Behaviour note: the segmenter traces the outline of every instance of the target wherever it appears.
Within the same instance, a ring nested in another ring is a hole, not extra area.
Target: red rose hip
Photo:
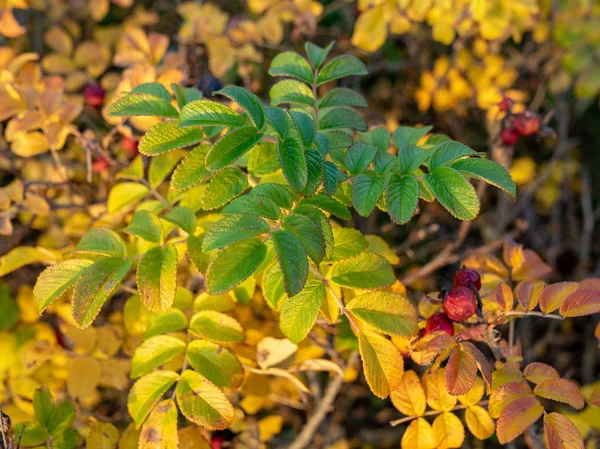
[[[84,97],[87,104],[91,107],[96,108],[100,108],[104,104],[105,96],[105,90],[100,86],[96,84],[88,84],[84,89]]]
[[[475,294],[469,287],[461,286],[456,286],[446,296],[443,302],[443,309],[448,318],[454,321],[459,322],[464,321],[473,315],[476,311],[477,300]]]
[[[454,328],[451,322],[444,313],[438,312],[428,318],[424,329],[423,336],[431,333],[437,331],[442,331],[447,333],[452,336],[454,335]]]
[[[525,136],[537,133],[540,129],[541,123],[539,116],[528,112],[518,114],[518,115],[514,117],[513,123],[514,127],[519,134]]]
[[[101,157],[97,159],[92,163],[92,171],[96,173],[101,173],[107,170],[109,166],[109,162],[106,158],[102,157]]]
[[[459,286],[463,286],[468,287],[472,284],[478,291],[481,289],[481,279],[479,274],[477,271],[467,268],[463,267],[455,273],[454,280],[454,287]]]
[[[507,146],[513,146],[518,142],[520,138],[520,134],[519,133],[516,129],[512,128],[507,128],[502,131],[501,136],[503,144]]]

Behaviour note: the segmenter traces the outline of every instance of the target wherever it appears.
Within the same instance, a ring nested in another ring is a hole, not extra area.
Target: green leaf
[[[262,141],[258,143],[249,151],[248,158],[248,172],[255,176],[261,177],[274,172],[280,169],[279,161],[277,155],[276,145],[271,142]]]
[[[198,129],[186,129],[178,128],[176,122],[162,122],[154,125],[141,139],[138,147],[141,154],[149,156],[154,156],[177,149],[183,148],[198,143],[204,139],[203,133]]]
[[[127,250],[124,242],[118,234],[111,230],[101,227],[93,227],[85,233],[77,245],[74,251],[75,253],[100,255],[110,257],[127,257]]]
[[[267,196],[254,193],[254,188],[250,194],[241,196],[230,202],[222,211],[223,214],[237,214],[264,217],[274,220],[278,220],[281,216],[281,212],[279,206]]]
[[[257,129],[262,129],[265,123],[265,112],[261,100],[253,93],[246,89],[236,86],[226,86],[226,87],[213,93],[213,95],[223,95],[238,103],[246,112],[254,124]]]
[[[298,104],[313,107],[314,103],[313,93],[309,86],[296,80],[286,79],[275,84],[269,91],[270,99],[272,105],[289,104]]]
[[[36,418],[39,424],[41,424],[44,428],[48,430],[51,416],[54,412],[54,401],[51,394],[48,389],[44,385],[35,391],[33,397],[33,406]]]
[[[263,219],[249,215],[229,215],[215,223],[204,236],[202,247],[203,252],[207,252],[225,247],[233,243],[251,238],[270,231],[270,226]]]
[[[18,435],[20,444],[27,447],[32,447],[44,444],[47,438],[47,432],[40,424],[33,422],[21,422],[14,425],[13,429],[13,434]]]
[[[333,242],[334,242],[332,255],[328,259],[329,261],[334,262],[352,258],[358,255],[367,248],[367,241],[364,235],[359,231],[355,229],[339,227],[333,229]]]
[[[345,106],[362,107],[367,107],[368,105],[366,99],[360,94],[351,89],[345,88],[334,88],[326,93],[318,102],[319,108],[322,109]]]
[[[292,188],[297,192],[302,192],[306,185],[308,177],[308,172],[306,154],[298,141],[292,138],[287,138],[283,141],[278,140],[277,147],[277,152],[284,176]]]
[[[241,386],[244,376],[244,371],[238,359],[228,350],[212,342],[201,340],[193,340],[188,346],[187,357],[191,366],[199,373],[218,387],[223,388],[237,389]]]
[[[34,299],[38,312],[42,313],[52,302],[58,298],[74,285],[83,271],[93,263],[92,261],[80,259],[70,259],[48,267],[39,276],[34,287]]]
[[[131,93],[123,96],[112,103],[109,107],[107,112],[109,116],[118,117],[141,116],[152,116],[172,118],[177,118],[179,114],[177,110],[168,102],[161,98],[148,93]]]
[[[327,156],[330,152],[331,149],[328,135],[325,134],[320,132],[317,132],[315,136],[316,145],[318,149],[323,156]]]
[[[152,188],[157,188],[171,173],[181,160],[188,153],[183,150],[177,150],[164,153],[152,158],[149,165],[148,174],[148,182]]]
[[[75,408],[72,402],[68,400],[64,400],[55,404],[52,415],[49,416],[48,427],[49,435],[55,438],[65,433],[72,425],[75,419],[76,411],[75,413]],[[53,441],[56,442],[56,439]]]
[[[396,164],[396,157],[390,153],[379,150],[373,162],[373,166],[375,171],[380,174],[386,173],[395,168]]]
[[[206,156],[211,148],[209,145],[199,145],[190,151],[190,152],[181,162],[174,171],[171,182],[171,189],[178,191],[186,190],[207,179],[212,174],[206,167],[205,162]]]
[[[441,205],[449,211],[452,215],[461,220],[469,220],[473,219],[478,215],[480,206],[477,194],[473,186],[459,172],[452,168],[448,167],[438,167],[424,177],[425,182]]]
[[[238,196],[247,188],[248,184],[247,174],[235,167],[229,167],[216,174],[211,178],[204,195],[202,199],[202,208],[205,210],[211,210],[219,208],[226,204],[234,198]]]
[[[147,241],[155,243],[160,243],[163,238],[163,227],[157,215],[151,212],[144,210],[139,210],[134,213],[128,226],[121,230],[121,231],[141,238]]]
[[[377,397],[384,399],[400,385],[404,372],[404,362],[399,350],[392,342],[383,336],[375,332],[367,331],[359,332],[358,338],[361,357],[363,364],[364,375],[371,390]]]
[[[267,107],[265,110],[267,119],[272,127],[283,140],[288,136],[291,126],[290,118],[287,112],[279,108],[275,107]]]
[[[323,177],[324,170],[323,157],[319,151],[312,149],[306,150],[307,168],[307,182],[303,194],[306,196],[313,196],[321,184]]]
[[[330,257],[333,251],[333,238],[332,227],[329,218],[318,208],[310,205],[302,204],[294,209],[294,214],[299,215],[304,215],[319,224],[325,241],[325,256]]]
[[[135,423],[135,428],[139,429],[153,407],[164,393],[178,380],[179,375],[172,371],[155,371],[137,380],[129,392],[127,403],[128,410]]]
[[[202,99],[203,95],[201,91],[197,88],[183,87],[172,82],[171,87],[175,95],[179,108],[181,109],[188,103],[193,101]]]
[[[10,289],[4,282],[0,281],[0,309],[3,313],[0,316],[0,332],[3,332],[9,329],[19,321],[20,310],[14,298],[12,297]]]
[[[353,128],[364,132],[367,128],[367,124],[364,118],[357,112],[353,109],[348,107],[341,107],[339,108],[331,109],[327,112],[319,117],[319,130],[329,130],[343,128]]]
[[[295,200],[297,199],[293,191],[287,185],[270,182],[265,182],[254,187],[250,193],[250,195],[258,195],[267,197],[277,204],[280,207],[286,209],[291,209]]]
[[[490,160],[478,158],[467,158],[458,160],[450,166],[457,170],[466,177],[482,180],[503,190],[514,198],[516,195],[516,186],[509,173],[504,167]]]
[[[308,114],[304,112],[292,110],[288,112],[292,118],[304,146],[305,147],[311,146],[314,141],[316,136],[316,132],[315,125],[313,118]]]
[[[409,221],[417,209],[419,197],[419,187],[417,179],[412,175],[405,175],[401,176],[395,173],[390,176],[387,183],[386,202],[388,212],[393,221],[399,224],[403,224]]]
[[[237,242],[216,253],[209,264],[206,277],[207,289],[210,294],[221,294],[230,291],[254,273],[266,255],[267,247],[257,238],[253,238],[248,240]]]
[[[343,177],[342,173],[341,173],[336,164],[330,161],[325,161],[324,166],[324,190],[327,195],[332,195],[336,192],[337,188]]]
[[[356,176],[352,186],[352,199],[354,208],[361,216],[365,217],[369,216],[377,203],[383,192],[385,187],[385,177],[378,175],[372,171],[366,171]]]
[[[305,50],[307,54],[309,60],[312,66],[317,69],[321,66],[336,41],[333,41],[324,48],[322,48],[310,42],[305,42]]]
[[[161,84],[157,82],[151,82],[138,85],[132,89],[131,93],[136,94],[148,94],[153,95],[162,99],[166,103],[170,104],[171,100],[171,96],[167,89]]]
[[[346,55],[342,55],[336,57],[330,61],[319,71],[317,81],[319,85],[341,78],[354,75],[366,75],[368,72],[364,64],[357,57]]]
[[[428,133],[432,128],[431,126],[427,126],[416,128],[414,127],[402,126],[397,128],[393,133],[393,137],[392,138],[396,148],[400,150],[403,146],[409,144],[416,145],[418,141]]]
[[[248,151],[263,138],[263,134],[257,133],[257,130],[252,126],[247,126],[232,130],[220,138],[211,149],[206,156],[206,166],[210,171],[215,172],[223,169],[235,161]]]
[[[132,262],[121,258],[114,257],[100,259],[83,271],[76,282],[73,292],[72,305],[72,313],[76,326],[80,328],[86,328],[92,323],[100,311],[105,302],[117,291],[121,283],[132,267]]]
[[[311,85],[313,81],[312,71],[307,61],[300,55],[294,52],[287,51],[278,54],[273,60],[269,69],[269,75],[274,76],[287,76],[299,79]]]
[[[302,242],[295,234],[289,231],[278,230],[272,233],[272,238],[283,276],[284,280],[285,290],[289,296],[293,296],[299,292],[304,286],[308,273],[308,262],[307,255]]]
[[[331,149],[340,148],[346,149],[351,146],[354,142],[353,135],[345,130],[330,130],[325,133],[329,139]]]
[[[136,348],[131,361],[131,378],[136,378],[149,373],[160,366],[166,363],[178,355],[184,353],[186,348],[186,343],[177,338],[165,335],[158,335],[145,340],[142,344]]]
[[[352,217],[350,212],[347,207],[335,199],[331,197],[322,194],[318,194],[308,198],[304,199],[301,204],[312,205],[333,215],[341,219],[346,220],[350,220]]]
[[[224,429],[230,426],[235,417],[235,413],[234,409],[226,395],[215,385],[200,374],[190,370],[186,370],[181,374],[181,378],[176,387],[176,396],[177,402],[182,413],[186,418],[194,423],[212,430],[220,429]]]
[[[359,133],[360,140],[370,145],[377,147],[381,152],[386,153],[388,152],[390,144],[390,132],[384,127],[380,126],[372,129],[367,132]]]
[[[279,263],[275,263],[265,272],[262,284],[262,289],[264,297],[270,307],[275,310],[279,310],[280,301],[285,293],[285,287],[283,277]]]
[[[166,399],[155,406],[143,426],[138,441],[138,447],[142,449],[160,448],[161,449],[178,449],[179,445],[179,438],[177,430],[178,413],[177,408],[173,399]],[[119,446],[123,445],[123,439],[120,439]]]
[[[241,341],[245,338],[243,330],[240,324],[233,318],[222,313],[211,310],[206,310],[195,313],[190,321],[189,331],[197,337],[220,343],[224,343]]]
[[[53,439],[52,445],[52,449],[75,449],[79,444],[79,435],[76,429],[69,429],[55,438]]]
[[[175,245],[168,244],[163,247],[157,247],[153,248],[143,255],[138,265],[137,272],[137,284],[141,299],[148,309],[155,312],[167,312],[172,306],[175,297],[176,287],[177,259],[177,251]]]
[[[396,280],[393,269],[388,260],[381,256],[368,252],[364,252],[356,257],[336,263],[332,266],[330,274],[332,280],[336,283],[343,286],[352,288],[367,289],[382,288],[393,284]]]
[[[321,309],[325,296],[325,287],[319,279],[311,275],[308,278],[304,287],[299,293],[294,296],[285,298],[282,302],[280,316],[280,328],[284,335],[293,343],[297,343],[304,340],[314,325]]]
[[[394,293],[386,292],[369,292],[356,297],[347,304],[347,309],[351,311],[354,316],[377,330],[389,335],[408,336],[414,336],[419,330],[417,322],[417,310],[406,297]]]
[[[180,206],[176,206],[163,215],[161,218],[169,222],[174,224],[180,228],[184,231],[189,234],[193,234],[196,228],[196,216],[192,210],[186,207]]]
[[[187,247],[187,252],[188,256],[193,263],[196,268],[200,273],[205,274],[209,264],[210,260],[210,256],[202,251],[202,245],[203,237],[197,237],[191,234],[188,236]]]
[[[397,157],[398,167],[400,174],[409,174],[421,166],[425,161],[431,155],[430,151],[421,149],[413,144],[406,144],[399,149]]]
[[[349,148],[345,156],[345,166],[351,174],[357,174],[365,170],[371,164],[377,153],[378,149],[375,147],[362,142],[357,142]]]
[[[188,328],[188,321],[186,315],[180,310],[176,308],[173,308],[165,313],[149,313],[148,328],[143,338],[150,338],[154,336],[182,330]]]
[[[179,127],[204,126],[216,126],[220,125],[232,127],[240,126],[244,125],[244,119],[234,110],[226,106],[216,102],[208,100],[196,100],[183,107],[179,116],[180,118]]]
[[[300,239],[309,257],[317,264],[321,263],[325,255],[326,244],[323,232],[319,223],[304,215],[292,213],[283,219],[283,228],[292,232]]]
[[[116,179],[140,180],[144,178],[144,159],[143,155],[139,154],[132,160],[129,166],[122,170],[116,175]]]
[[[137,202],[145,197],[150,192],[149,188],[142,184],[131,182],[123,182],[125,183],[120,183],[113,186],[108,195],[107,206],[108,213],[111,214],[118,212],[125,208],[134,206]]]
[[[436,146],[433,150],[428,163],[429,170],[433,170],[459,158],[475,155],[477,154],[474,150],[461,143],[453,141],[447,141]]]

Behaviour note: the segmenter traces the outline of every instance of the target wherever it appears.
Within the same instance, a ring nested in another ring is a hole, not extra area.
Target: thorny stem
[[[341,313],[346,316],[351,326],[356,333],[360,333],[360,329],[354,317],[350,311],[346,307],[335,291],[330,284],[328,279],[327,279],[316,269],[310,266],[311,271],[324,285],[329,291],[336,303],[340,309]]]
[[[392,421],[390,423],[393,427],[413,420],[420,417],[418,416],[407,416],[407,417]],[[440,414],[446,412],[445,410],[434,410],[423,413],[421,416],[432,416]],[[448,411],[456,411],[466,409],[472,405],[460,405],[456,406]],[[487,405],[488,400],[483,400],[485,401],[481,401],[473,405],[478,405],[480,406]]]

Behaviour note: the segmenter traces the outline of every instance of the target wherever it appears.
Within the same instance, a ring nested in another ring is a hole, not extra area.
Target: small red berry
[[[498,106],[501,112],[509,112],[513,106],[514,102],[513,100],[506,96],[504,96],[500,102],[499,101]]]
[[[507,146],[513,146],[518,142],[520,138],[520,134],[519,133],[516,129],[512,128],[507,128],[502,130],[501,136],[503,144]]]
[[[127,136],[123,136],[121,140],[121,144],[122,146],[125,150],[135,156],[138,152],[139,141],[137,139],[131,138]]]
[[[224,441],[225,440],[221,437],[213,437],[211,440],[211,448],[214,449],[221,449],[223,445]]]
[[[97,159],[92,163],[92,171],[96,173],[101,173],[107,170],[109,166],[109,162],[106,158],[102,157],[101,157]]]
[[[539,116],[529,112],[521,113],[514,117],[513,124],[516,129],[520,135],[529,135],[537,133],[540,129],[541,123]]]
[[[481,278],[478,272],[474,270],[467,268],[463,267],[455,273],[454,280],[454,286],[463,286],[468,287],[471,283],[479,291],[481,288]]]
[[[446,296],[443,302],[443,309],[445,314],[452,320],[458,322],[464,321],[475,314],[477,301],[476,296],[470,288],[463,286],[456,286]]]
[[[422,336],[429,334],[436,331],[442,331],[447,333],[452,336],[454,335],[454,328],[452,324],[448,318],[444,313],[438,312],[428,318]]]
[[[100,108],[104,104],[105,96],[105,90],[100,86],[96,84],[89,83],[84,89],[84,97],[87,104],[91,107],[96,108]]]

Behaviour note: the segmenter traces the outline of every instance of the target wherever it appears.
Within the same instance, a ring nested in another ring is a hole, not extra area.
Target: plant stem
[[[413,420],[420,417],[418,416],[407,416],[407,417],[392,421],[390,423],[393,427]],[[440,414],[446,412],[443,410],[431,410],[433,411],[424,412],[422,416],[432,416]],[[461,404],[448,411],[456,411],[466,409],[471,405],[465,405]],[[478,405],[480,406],[487,405],[488,401],[485,400],[473,405]]]
[[[564,317],[563,317],[559,315],[535,311],[508,311],[504,313],[504,316],[508,317],[509,316],[536,316],[540,317],[560,320],[564,320]]]

